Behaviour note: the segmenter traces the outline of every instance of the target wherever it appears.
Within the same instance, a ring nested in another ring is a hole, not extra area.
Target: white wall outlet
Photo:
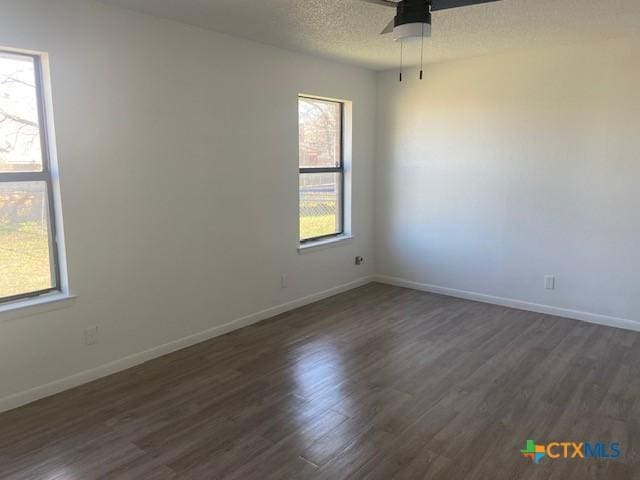
[[[84,335],[85,345],[89,346],[98,344],[98,328],[97,326],[93,326],[86,329],[85,328]]]
[[[555,290],[556,286],[556,278],[553,276],[546,276],[544,277],[544,281],[545,289],[548,290]]]
[[[284,289],[288,287],[288,275],[284,274],[281,277],[281,287]]]

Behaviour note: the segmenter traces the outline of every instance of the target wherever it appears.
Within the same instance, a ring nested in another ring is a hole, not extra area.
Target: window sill
[[[298,253],[301,255],[319,251],[339,246],[347,245],[352,243],[354,237],[351,235],[342,235],[336,237],[303,244],[298,247]]]
[[[57,292],[32,298],[25,299],[5,304],[0,304],[0,322],[20,318],[32,316],[69,307],[74,303],[76,296],[67,293]]]

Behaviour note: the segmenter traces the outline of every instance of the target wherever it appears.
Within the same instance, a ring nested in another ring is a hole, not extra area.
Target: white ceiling
[[[395,14],[393,9],[356,0],[100,0],[108,3],[284,48],[309,53],[378,70],[396,67],[399,60],[399,46],[387,37],[381,37],[379,33]],[[640,33],[640,0],[503,0],[493,3],[433,13],[433,36],[425,44],[425,63],[478,55],[509,49],[564,44]],[[407,52],[408,62],[416,64],[419,56],[419,47],[413,44]]]

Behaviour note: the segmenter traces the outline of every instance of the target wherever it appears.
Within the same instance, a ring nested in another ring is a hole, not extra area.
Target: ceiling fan
[[[500,0],[402,0],[398,1],[388,0],[361,0],[365,2],[391,7],[396,9],[396,16],[381,33],[383,34],[393,33],[396,40],[417,36],[430,36],[431,30],[431,12],[486,3],[494,2]]]
[[[422,37],[423,45],[424,50],[424,38],[431,36],[431,12],[499,1],[500,0],[400,0],[396,1],[390,0],[362,0],[364,2],[391,7],[396,9],[396,15],[380,34],[384,35],[392,33],[395,40],[400,41],[402,47],[403,40],[415,37]],[[401,51],[400,81],[402,81],[402,49]],[[424,78],[421,66],[420,75],[420,79]]]

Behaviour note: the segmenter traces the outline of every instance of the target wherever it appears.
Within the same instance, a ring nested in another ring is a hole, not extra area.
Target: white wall
[[[376,273],[453,290],[456,294],[477,293],[640,322],[640,250],[637,243],[640,238],[640,41],[628,39],[572,47],[517,52],[428,66],[423,83],[416,79],[417,74],[405,73],[406,83],[398,84],[396,72],[382,73],[378,79],[379,157],[376,167]],[[544,291],[543,276],[557,275],[557,291]]]
[[[7,407],[89,378],[90,374],[22,395],[26,391],[220,325],[251,314],[366,277],[372,273],[374,123],[376,80],[373,73],[111,7],[88,0],[0,0],[0,45],[49,52],[71,291],[79,296],[70,308],[23,318],[0,316],[0,407]],[[298,256],[297,94],[301,92],[352,100],[354,116],[354,242],[349,245]],[[100,345],[85,348],[82,331],[92,324],[100,327]],[[363,255],[370,260],[364,267],[354,267],[354,256]],[[281,290],[280,274],[289,274],[289,289]]]

